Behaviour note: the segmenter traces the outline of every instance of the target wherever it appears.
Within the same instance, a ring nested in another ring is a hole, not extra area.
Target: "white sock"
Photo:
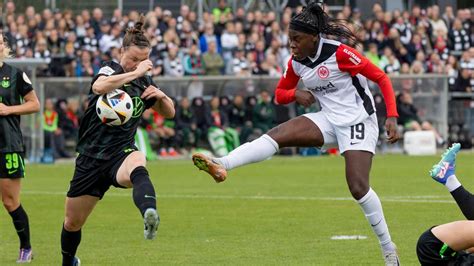
[[[246,143],[238,147],[231,152],[226,156],[220,158],[216,158],[213,160],[224,166],[228,170],[244,165],[261,161],[266,159],[270,157],[274,154],[279,150],[278,144],[272,138],[266,134],[251,142]]]
[[[367,194],[357,201],[360,205],[367,219],[378,239],[381,246],[384,251],[394,250],[395,248],[391,240],[391,237],[385,220],[381,203],[379,198],[375,192],[370,188]]]
[[[450,191],[449,192],[455,191],[454,190],[461,186],[461,183],[460,183],[455,175],[452,175],[448,177],[446,182],[445,184],[446,188]]]

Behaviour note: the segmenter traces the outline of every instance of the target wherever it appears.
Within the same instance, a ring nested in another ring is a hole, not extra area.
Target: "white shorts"
[[[320,111],[315,113],[309,113],[302,115],[308,118],[316,124],[322,133],[324,140],[324,145],[333,143],[337,143],[341,154],[348,150],[359,150],[368,151],[374,154],[379,134],[379,130],[376,115],[375,113],[370,116],[365,120],[358,124],[347,126],[338,126],[331,124],[324,114]]]

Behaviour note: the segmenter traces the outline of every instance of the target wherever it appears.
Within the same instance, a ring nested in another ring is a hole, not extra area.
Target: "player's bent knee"
[[[72,219],[68,217],[66,217],[64,223],[64,227],[67,231],[72,232],[73,232],[77,231],[81,229],[85,221],[82,221],[78,219]]]
[[[350,182],[349,185],[349,189],[352,195],[356,200],[360,199],[364,196],[366,195],[369,190],[369,186],[366,182],[362,182],[356,181],[354,182]]]
[[[2,199],[2,202],[5,209],[9,212],[11,212],[17,209],[19,206],[20,205],[19,200],[17,200],[11,197],[5,197],[5,195]]]
[[[143,153],[137,151],[137,152],[132,153],[127,159],[126,161],[127,167],[131,171],[137,167],[142,166],[146,166],[146,159]]]

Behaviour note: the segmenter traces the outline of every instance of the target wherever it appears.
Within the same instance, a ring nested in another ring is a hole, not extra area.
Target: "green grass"
[[[77,254],[85,265],[186,265],[195,264],[276,265],[383,265],[377,241],[359,207],[350,197],[344,177],[344,162],[342,157],[279,158],[248,166],[231,171],[229,180],[221,184],[216,184],[205,174],[196,170],[190,161],[159,161],[149,163],[148,167],[158,195],[161,221],[157,239],[153,241],[144,241],[142,220],[131,199],[131,190],[122,190],[111,188],[93,212],[83,230],[82,241]],[[393,240],[398,244],[402,265],[417,265],[415,246],[419,235],[431,226],[463,218],[446,189],[429,178],[427,172],[440,157],[411,157],[399,155],[378,155],[375,159],[371,175],[371,185],[381,198]],[[59,265],[61,260],[60,253],[60,235],[63,218],[64,195],[73,172],[73,164],[58,164],[54,165],[27,165],[27,177],[23,183],[22,202],[30,218],[32,241],[35,254],[34,265]],[[0,211],[0,265],[14,265],[17,254],[18,240],[9,216],[5,211]],[[458,157],[457,176],[468,189],[474,190],[474,153],[465,153]],[[369,237],[364,240],[329,240],[332,235],[364,235]]]

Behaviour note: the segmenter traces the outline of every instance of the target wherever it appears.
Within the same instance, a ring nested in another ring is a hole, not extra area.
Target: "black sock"
[[[62,266],[68,266],[72,265],[76,252],[81,240],[81,230],[74,232],[70,232],[65,229],[63,224],[61,235],[61,251],[63,258]]]
[[[153,185],[150,180],[148,172],[145,167],[139,166],[133,170],[131,174],[130,179],[133,185],[133,199],[135,204],[140,211],[143,217],[145,211],[149,208],[156,209],[156,198],[155,191]]]
[[[20,248],[24,248],[28,249],[31,248],[30,239],[29,226],[29,222],[28,217],[24,209],[23,209],[21,203],[20,206],[15,210],[9,213],[12,218],[13,223],[19,237],[20,241]]]
[[[474,220],[474,196],[462,186],[458,187],[458,188],[451,192],[451,194],[464,215],[468,220]]]

